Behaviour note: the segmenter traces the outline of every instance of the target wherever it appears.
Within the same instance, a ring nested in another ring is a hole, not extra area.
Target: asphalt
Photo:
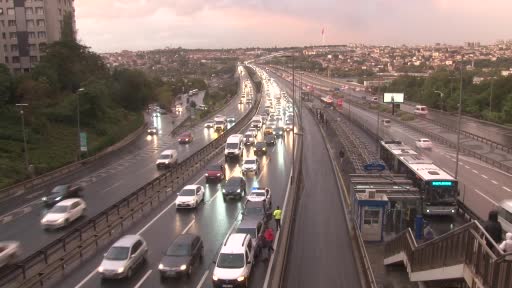
[[[131,279],[115,281],[102,281],[95,271],[101,261],[103,253],[108,247],[104,248],[92,257],[82,263],[62,279],[52,285],[52,287],[185,287],[211,287],[211,274],[213,266],[212,261],[215,260],[222,242],[234,225],[239,221],[242,201],[234,200],[223,201],[219,194],[222,188],[222,183],[205,185],[203,171],[194,176],[189,182],[205,186],[205,202],[198,209],[177,211],[174,204],[175,196],[171,197],[157,209],[140,221],[126,230],[126,234],[132,234],[139,233],[147,242],[150,250],[147,260]],[[201,236],[205,244],[204,257],[203,262],[196,266],[190,279],[172,279],[161,282],[157,268],[163,251],[170,245],[177,235],[184,232],[195,233]],[[268,155],[262,156],[261,161],[263,169],[258,178],[250,176],[246,178],[248,187],[261,186],[268,187],[272,190],[273,205],[282,205],[286,193],[291,164],[292,137],[288,134],[268,151]],[[262,287],[266,272],[268,263],[258,261],[254,267],[250,279],[250,287]],[[227,165],[227,172],[228,176],[241,174],[239,165],[231,163]],[[250,155],[250,148],[245,151],[244,155]],[[215,162],[222,161],[224,157],[220,156]]]
[[[172,125],[172,118],[166,114],[160,117],[151,119],[160,129],[160,134],[156,137],[150,137],[145,134],[120,151],[112,155],[93,163],[84,169],[51,183],[33,193],[16,197],[0,203],[0,225],[1,229],[0,240],[13,240],[20,241],[23,249],[23,255],[29,255],[69,231],[71,227],[93,216],[156,177],[163,172],[156,169],[155,163],[157,158],[162,151],[168,149],[176,149],[178,153],[178,159],[182,160],[201,148],[218,136],[214,131],[205,129],[202,123],[191,129],[195,139],[191,144],[183,145],[178,144],[176,138],[169,135],[177,122]],[[46,232],[41,229],[39,221],[46,211],[43,206],[40,199],[43,195],[42,191],[50,189],[58,183],[70,183],[79,182],[84,185],[83,197],[88,206],[86,216],[72,223],[69,227],[51,232]],[[235,99],[220,113],[240,119],[249,109],[249,105],[239,105]]]

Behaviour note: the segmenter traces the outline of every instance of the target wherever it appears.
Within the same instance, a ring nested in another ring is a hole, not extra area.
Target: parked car
[[[71,198],[59,202],[51,209],[48,212],[41,220],[41,224],[44,229],[54,229],[66,226],[73,221],[84,215],[86,207],[86,203],[82,199],[76,198]]]
[[[247,194],[246,182],[244,178],[240,176],[231,176],[226,182],[223,189],[223,198],[225,202],[228,198],[236,198],[240,199],[245,195]]]
[[[417,147],[421,149],[432,149],[432,141],[431,143],[430,139],[425,138],[421,138],[415,141]]]
[[[83,187],[81,185],[71,184],[66,184],[64,185],[59,185],[53,188],[46,196],[42,197],[43,204],[47,207],[51,207],[61,201],[66,199],[73,198],[79,198],[80,194],[83,190]]]
[[[186,233],[178,235],[169,248],[165,251],[158,267],[161,278],[183,276],[181,275],[191,276],[193,267],[203,260],[204,246],[202,239],[198,235]]]
[[[183,132],[178,138],[179,145],[180,144],[188,144],[192,142],[193,141],[193,137],[192,132],[186,131],[188,132]]]
[[[16,262],[21,253],[20,243],[16,241],[4,241],[0,242],[0,267],[2,267],[6,265],[13,264]]]
[[[204,202],[204,188],[200,185],[187,185],[179,192],[176,201],[176,209],[181,208],[196,208],[202,200]]]
[[[253,201],[247,200],[244,205],[243,211],[242,214],[242,220],[248,218],[264,221],[262,222],[267,223],[271,218],[271,212],[268,205],[262,201]]]
[[[250,194],[247,196],[247,200],[254,202],[264,202],[267,207],[266,207],[270,212],[270,210],[272,206],[272,196],[271,191],[269,188],[263,187],[253,187],[251,190]]]
[[[206,184],[213,180],[221,181],[225,179],[225,169],[224,165],[220,164],[212,164],[207,167],[205,175],[206,180]]]
[[[225,287],[248,287],[249,279],[254,261],[254,252],[256,247],[253,247],[253,243],[250,234],[233,233],[228,235],[222,245],[213,270],[212,283],[214,288]]]
[[[267,152],[266,143],[262,141],[258,141],[260,142],[256,142],[254,146],[254,154],[256,155],[265,154],[266,156]]]
[[[148,247],[146,242],[141,236],[135,235],[125,235],[113,244],[104,256],[103,260],[98,268],[98,272],[101,274],[102,278],[130,278],[133,274],[134,270],[146,259],[148,252]]]

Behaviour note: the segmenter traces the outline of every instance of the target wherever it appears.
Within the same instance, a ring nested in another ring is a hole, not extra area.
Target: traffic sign
[[[80,132],[80,151],[83,152],[87,152],[87,133],[85,132]]]
[[[386,168],[384,164],[378,163],[369,163],[365,165],[364,164],[363,169],[366,171],[378,171],[380,172],[385,170]]]

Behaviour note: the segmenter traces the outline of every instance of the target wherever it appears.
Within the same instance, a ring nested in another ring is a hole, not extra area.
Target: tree
[[[112,75],[112,77],[114,84],[114,93],[116,102],[127,110],[134,111],[142,111],[149,101],[154,95],[154,89],[151,80],[140,70],[123,69],[115,69]]]
[[[13,80],[9,70],[7,66],[3,64],[0,64],[0,104],[5,104],[10,98],[11,100],[11,95],[13,87]]]
[[[195,109],[197,107],[197,103],[193,100],[191,100],[189,106],[193,109]]]
[[[76,38],[72,20],[72,16],[70,12],[66,12],[63,17],[62,23],[61,38],[60,40],[64,42],[73,43],[77,43]]]

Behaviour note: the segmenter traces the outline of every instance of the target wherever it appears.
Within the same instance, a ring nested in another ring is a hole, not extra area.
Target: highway
[[[0,223],[1,229],[0,240],[15,240],[21,242],[23,255],[29,255],[69,231],[71,227],[47,232],[43,231],[39,222],[45,211],[40,200],[46,190],[50,189],[57,184],[78,182],[84,185],[83,197],[88,206],[86,216],[70,224],[73,226],[98,213],[157,176],[163,171],[157,171],[155,163],[157,158],[162,151],[168,149],[176,149],[178,153],[178,159],[184,159],[217,137],[216,133],[212,130],[204,129],[202,123],[191,129],[195,139],[191,144],[183,145],[177,143],[177,138],[170,135],[173,128],[169,115],[162,115],[152,119],[160,129],[158,137],[150,137],[145,134],[126,147],[105,158],[91,164],[78,172],[48,184],[40,190],[9,199],[0,203]],[[249,105],[239,105],[236,98],[220,112],[227,116],[233,116],[239,119],[249,110]],[[244,72],[244,79],[248,76]]]
[[[144,219],[126,230],[124,234],[139,234],[146,240],[150,249],[147,260],[131,279],[110,281],[102,281],[96,270],[102,258],[103,253],[97,253],[51,287],[170,287],[211,287],[211,273],[213,266],[212,261],[216,259],[222,242],[240,218],[242,200],[229,200],[225,202],[219,195],[222,190],[222,184],[205,184],[204,172],[200,172],[190,180],[188,184],[197,184],[205,186],[205,202],[195,210],[176,210],[175,201],[176,196],[171,197],[161,206],[163,210],[153,212]],[[205,245],[204,261],[195,268],[192,277],[188,279],[171,279],[161,282],[157,268],[163,252],[171,244],[178,234],[187,232],[201,235]],[[279,139],[276,145],[268,151],[267,155],[260,158],[262,165],[262,171],[259,175],[246,177],[248,187],[268,187],[272,190],[273,205],[282,205],[287,189],[289,175],[292,163],[291,159],[292,139],[289,134],[283,139]],[[250,280],[250,287],[262,287],[268,263],[258,261],[253,270]],[[228,177],[241,174],[239,163],[228,163],[226,172]],[[252,156],[252,150],[249,146],[245,148],[244,157]],[[224,156],[220,156],[212,162],[222,162]],[[258,138],[263,138],[260,131]],[[104,247],[105,252],[109,247]]]

